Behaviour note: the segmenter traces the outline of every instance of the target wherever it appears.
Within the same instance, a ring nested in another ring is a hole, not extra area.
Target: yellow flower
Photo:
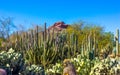
[[[64,68],[66,65],[66,63],[71,62],[70,59],[64,59],[63,64]]]
[[[79,68],[75,71],[79,72],[80,71],[80,67],[77,67]]]
[[[70,62],[70,59],[64,59],[63,63]]]
[[[84,62],[85,61],[81,61],[80,67],[81,66],[83,66]]]
[[[67,73],[63,74],[66,75],[70,75]]]

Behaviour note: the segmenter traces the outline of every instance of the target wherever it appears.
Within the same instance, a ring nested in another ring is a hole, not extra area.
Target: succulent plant
[[[23,68],[19,73],[21,75],[45,75],[44,68],[42,66],[33,64],[32,65],[28,65]]]
[[[7,68],[11,71],[12,71],[13,74],[15,74],[19,72],[22,67],[24,63],[24,62],[23,58],[22,53],[15,52],[15,49],[14,51],[11,47],[8,51],[9,52],[3,51],[0,53],[0,64],[2,67],[6,67]]]
[[[119,60],[111,58],[108,58],[104,59],[100,62],[96,63],[95,65],[92,69],[90,73],[90,75],[95,75],[99,74],[100,75],[100,74],[111,75],[119,75],[120,73],[120,64],[117,62],[120,62]]]

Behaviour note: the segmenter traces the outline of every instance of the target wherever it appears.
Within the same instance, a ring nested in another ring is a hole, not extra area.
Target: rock
[[[63,73],[63,75],[76,75],[76,71],[74,66],[69,59],[65,59],[63,62],[64,66]]]
[[[6,70],[0,68],[0,75],[7,75]]]
[[[48,30],[51,31],[55,30],[55,32],[59,32],[67,28],[69,26],[63,22],[56,22],[54,25],[49,27]]]

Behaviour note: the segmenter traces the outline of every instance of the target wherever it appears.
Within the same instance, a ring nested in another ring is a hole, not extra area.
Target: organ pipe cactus
[[[119,55],[119,51],[120,53],[119,48],[119,29],[116,30],[116,35],[115,39],[116,43],[116,54]]]

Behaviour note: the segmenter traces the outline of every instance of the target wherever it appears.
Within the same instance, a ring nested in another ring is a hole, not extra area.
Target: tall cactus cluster
[[[57,61],[61,61],[65,59],[66,58],[76,57],[79,54],[81,54],[83,57],[86,56],[91,59],[92,59],[97,55],[98,55],[99,50],[96,49],[98,49],[97,47],[99,39],[97,37],[96,39],[97,33],[96,31],[92,31],[84,32],[79,33],[79,35],[74,32],[74,31],[70,34],[65,30],[64,30],[60,32],[56,32],[53,28],[53,30],[48,30],[45,23],[44,27],[44,31],[40,31],[40,27],[38,26],[35,27],[35,29],[30,29],[29,31],[25,32],[17,32],[16,34],[15,44],[12,45],[12,49],[13,48],[16,50],[18,50],[24,53],[24,57],[26,61],[24,61],[28,64],[40,64],[44,66],[44,68],[49,67],[51,66],[48,64],[55,64]],[[81,36],[83,38],[78,38]]]
[[[77,35],[74,34],[74,33],[70,35],[70,39],[70,40],[67,39],[69,36],[68,36],[66,31],[58,32],[58,33],[54,31],[54,29],[51,31],[47,30],[46,26],[46,22],[45,24],[44,31],[40,31],[39,33],[39,26],[36,26],[36,28],[28,31],[28,32],[17,33],[16,44],[11,47],[15,49],[16,50],[18,50],[24,52],[24,57],[26,61],[25,62],[30,65],[33,64],[42,64],[46,69],[46,66],[49,66],[49,64],[54,64],[58,61],[64,60],[66,58],[72,58],[70,57],[78,55],[76,54],[78,50],[78,46],[77,43],[78,43],[77,39]]]

